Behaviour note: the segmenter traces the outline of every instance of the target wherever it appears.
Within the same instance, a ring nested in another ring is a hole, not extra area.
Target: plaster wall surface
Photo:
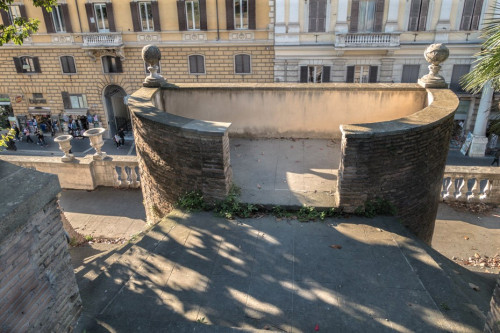
[[[179,84],[180,89],[164,90],[163,95],[165,112],[189,118],[233,123],[229,130],[229,135],[249,137],[264,137],[268,138],[288,136],[308,138],[341,138],[340,125],[352,123],[370,123],[395,119],[410,115],[424,108],[427,102],[427,95],[424,89],[414,84],[399,85],[381,84],[324,84],[320,85],[294,84],[221,84],[201,85]]]

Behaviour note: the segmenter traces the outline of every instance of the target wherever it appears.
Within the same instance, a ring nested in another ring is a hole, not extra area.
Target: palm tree
[[[475,67],[469,73],[462,77],[461,84],[465,90],[474,94],[479,93],[487,82],[491,81],[494,90],[496,91],[500,90],[500,18],[496,17],[488,20],[485,26],[482,30],[482,38],[486,40],[482,45],[481,51],[476,54]],[[500,8],[500,5],[495,5],[492,9]]]

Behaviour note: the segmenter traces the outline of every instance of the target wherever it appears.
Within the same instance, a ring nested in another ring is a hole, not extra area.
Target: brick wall
[[[56,195],[60,190],[55,176],[21,168],[0,161],[0,177],[5,188],[11,188],[8,194],[1,192],[2,202],[12,204],[0,209],[1,226],[0,249],[0,332],[24,332],[28,331],[45,332],[62,332],[71,330],[81,310],[81,302],[68,250],[68,246],[61,221],[60,212],[57,206]]]
[[[484,331],[486,333],[493,333],[500,332],[500,275],[497,280],[497,284],[494,290],[490,305],[490,311],[487,317],[486,323]]]
[[[104,127],[107,127],[106,112],[103,102],[103,91],[109,85],[117,85],[122,87],[128,95],[141,87],[143,81],[146,76],[144,63],[141,56],[142,47],[124,47],[123,74],[104,74],[100,58],[92,59],[83,48],[71,47],[55,47],[45,48],[29,47],[9,48],[3,47],[0,51],[0,80],[3,84],[0,88],[0,94],[9,94],[15,115],[26,115],[29,106],[49,107],[54,115],[59,115],[64,109],[61,92],[66,91],[73,94],[86,94],[88,105],[92,114],[98,114]],[[201,46],[183,47],[159,46],[162,52],[161,73],[169,82],[273,82],[273,67],[274,51],[271,46]],[[18,74],[14,65],[13,57],[32,56],[39,58],[42,73],[32,74]],[[241,53],[249,54],[251,58],[251,74],[244,75],[234,74],[234,55]],[[188,56],[193,54],[205,55],[206,74],[200,75],[189,75]],[[62,55],[74,57],[77,74],[62,74],[60,60]],[[42,104],[28,104],[33,93],[41,93],[48,103]],[[21,103],[15,103],[15,96],[24,95]]]
[[[202,192],[206,200],[211,201],[222,198],[227,194],[232,177],[229,159],[229,140],[227,130],[230,124],[199,121],[172,115],[157,109],[152,106],[151,102],[156,92],[161,93],[160,89],[143,88],[133,94],[129,101],[129,108],[132,115],[134,127],[134,134],[147,216],[149,221],[156,220],[169,212],[179,197],[187,192],[198,190]]]
[[[379,198],[392,202],[396,206],[401,222],[420,238],[430,244],[434,226],[453,121],[453,116],[458,104],[458,98],[449,90],[429,90],[431,102],[427,108],[410,116],[392,121],[379,123],[342,126],[342,149],[338,188],[340,206],[349,211],[353,211],[367,200]]]

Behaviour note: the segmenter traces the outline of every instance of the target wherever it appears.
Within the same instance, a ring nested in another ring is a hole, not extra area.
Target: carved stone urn
[[[102,160],[108,155],[104,152],[101,152],[101,149],[104,143],[102,136],[106,129],[102,128],[94,128],[88,130],[84,132],[83,136],[89,137],[90,141],[90,145],[96,150],[96,152],[93,156],[94,161],[95,160]]]
[[[73,139],[72,135],[63,135],[56,137],[53,141],[59,144],[59,149],[65,153],[61,159],[63,162],[70,162],[74,160],[74,155],[70,153],[71,147],[71,140]]]
[[[438,74],[438,73],[441,68],[440,64],[448,58],[449,54],[449,49],[443,44],[431,44],[424,52],[424,56],[426,61],[430,63],[429,67],[429,73],[418,80],[418,83],[425,88],[447,88],[447,84],[442,76]]]
[[[159,63],[161,59],[161,54],[160,50],[157,46],[153,45],[146,45],[142,50],[142,57],[144,61],[148,67],[147,68],[150,73],[150,75],[146,77],[143,83],[143,87],[159,87],[166,83],[166,80],[162,76],[157,73],[159,69]]]

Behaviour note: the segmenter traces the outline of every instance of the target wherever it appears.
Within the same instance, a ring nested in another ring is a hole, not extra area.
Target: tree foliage
[[[482,45],[481,51],[474,56],[478,57],[475,61],[475,67],[469,73],[462,77],[461,83],[464,89],[472,93],[479,93],[487,82],[491,81],[493,87],[496,91],[500,90],[500,18],[495,17],[486,21],[481,36],[485,41]],[[493,9],[496,7],[500,8],[500,5],[496,5]]]
[[[4,22],[0,26],[0,46],[11,41],[16,44],[21,45],[25,39],[31,34],[37,31],[40,21],[35,18],[16,17],[11,24],[7,24]],[[31,0],[35,7],[44,7],[49,13],[52,9],[51,6],[57,5],[57,0]],[[15,0],[0,0],[0,9],[9,13],[9,7]]]

